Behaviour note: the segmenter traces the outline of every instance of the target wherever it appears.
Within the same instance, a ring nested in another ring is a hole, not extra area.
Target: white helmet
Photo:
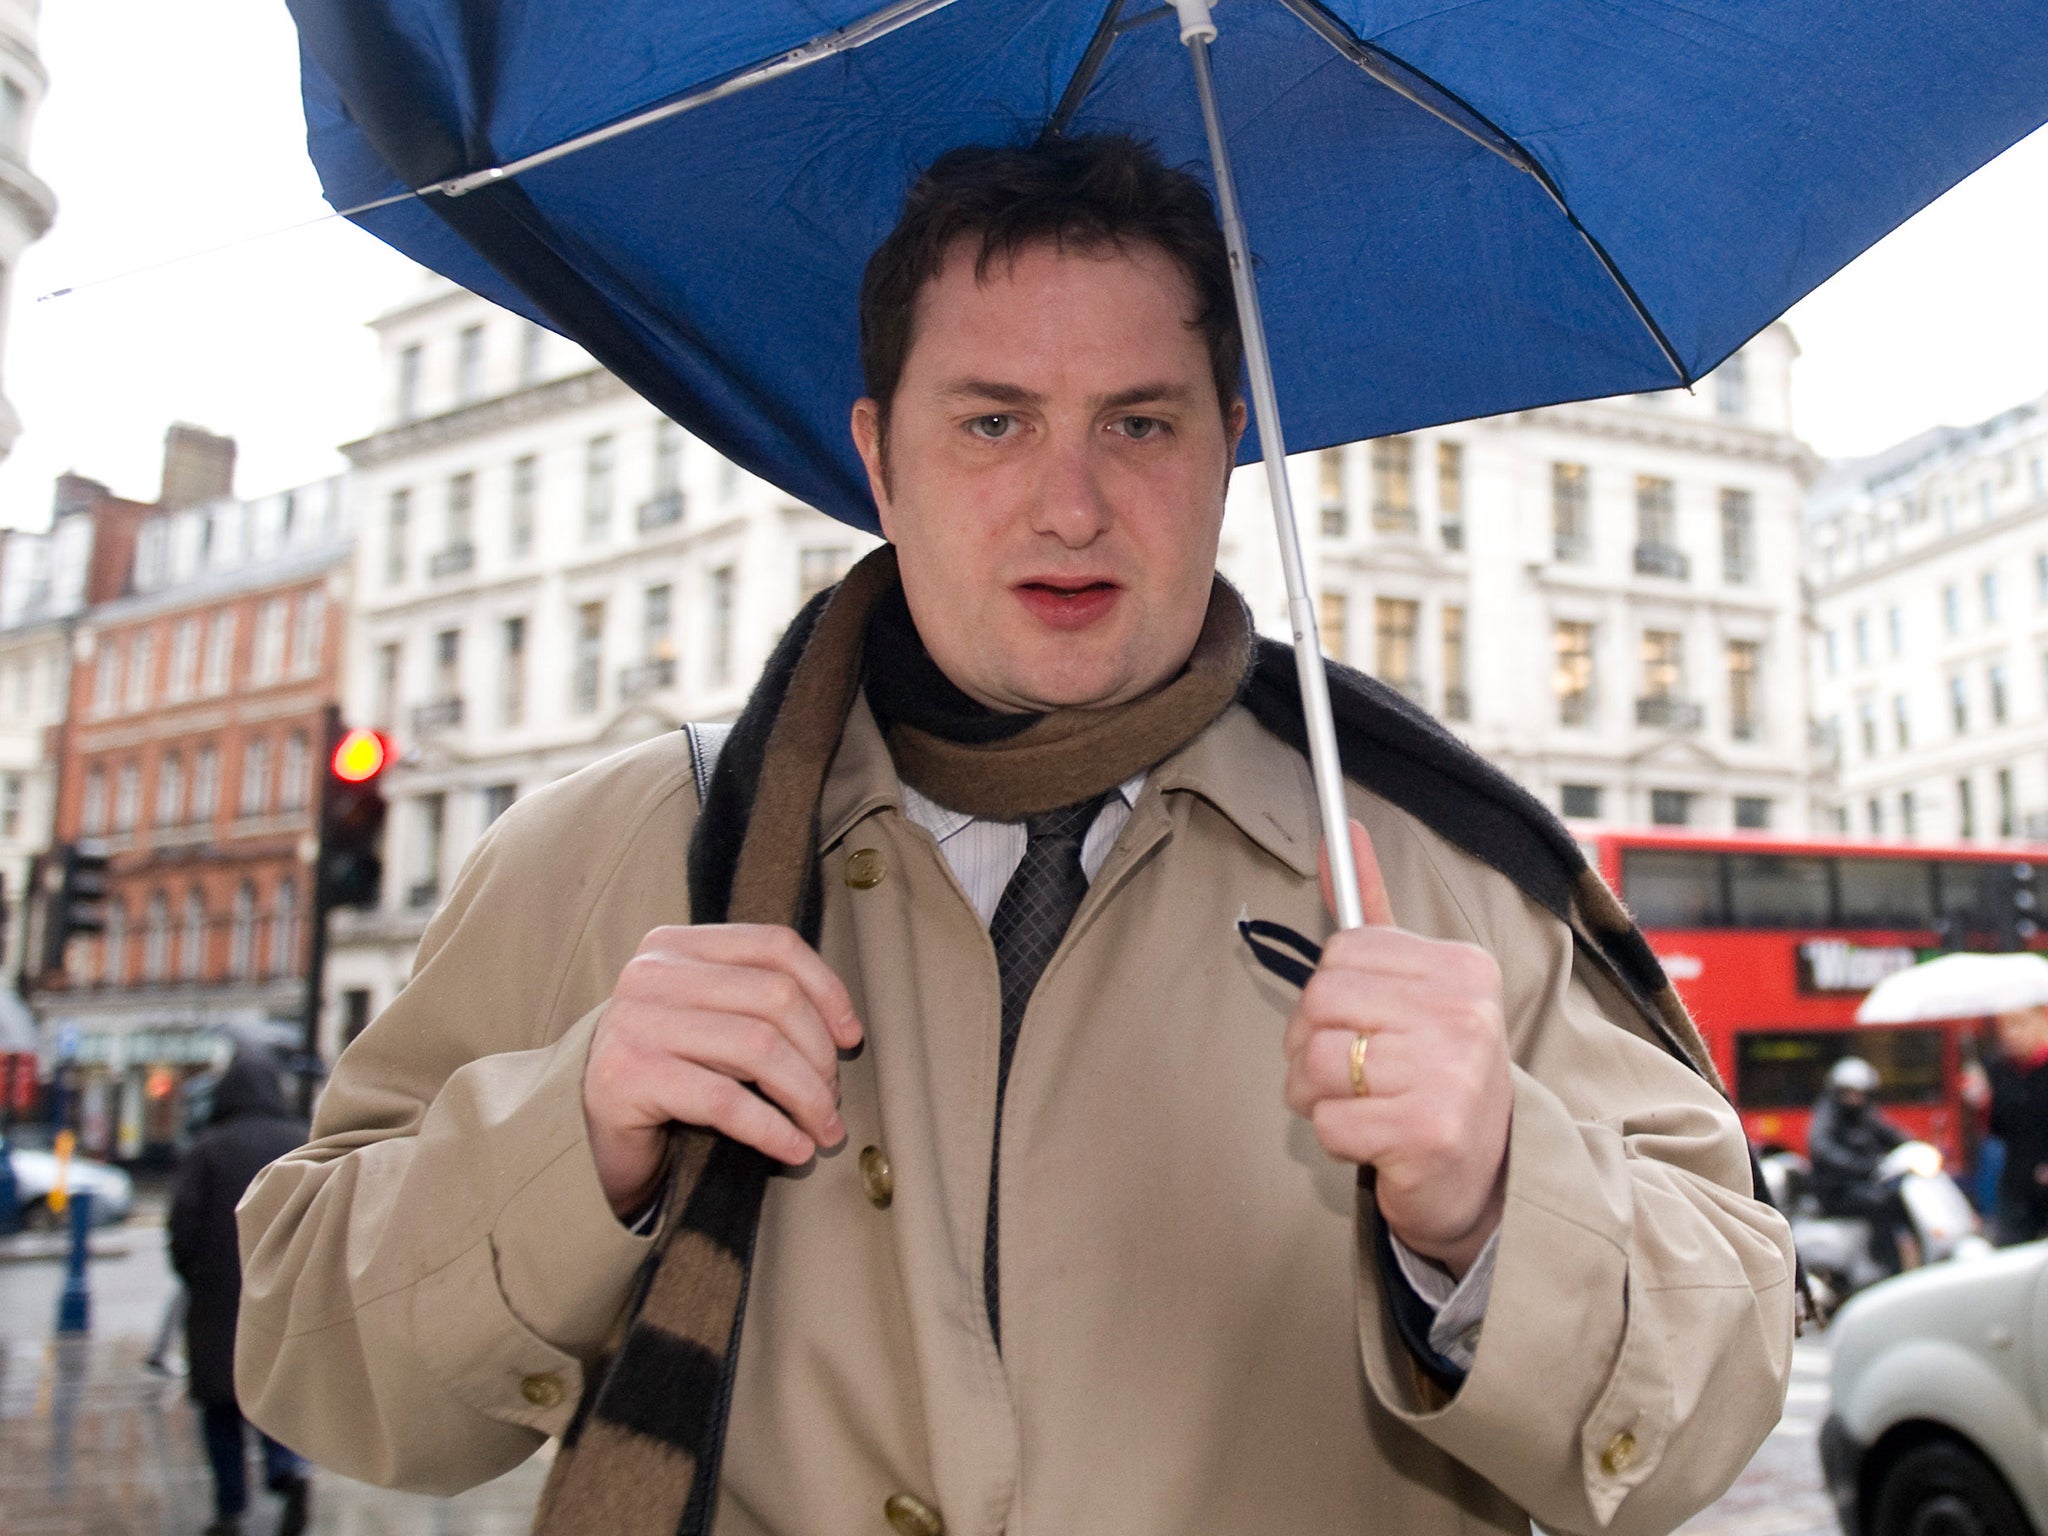
[[[1845,1056],[1834,1063],[1827,1075],[1827,1087],[1832,1092],[1855,1092],[1868,1095],[1876,1092],[1880,1084],[1879,1072],[1866,1060],[1856,1056]]]

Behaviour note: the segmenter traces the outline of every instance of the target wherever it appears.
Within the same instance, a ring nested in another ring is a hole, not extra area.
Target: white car
[[[18,1225],[27,1230],[61,1230],[67,1219],[50,1210],[48,1198],[56,1183],[57,1159],[51,1151],[14,1145],[11,1150],[11,1163],[15,1179]],[[71,1160],[67,1189],[93,1193],[93,1221],[95,1226],[111,1225],[128,1219],[134,1199],[131,1176],[119,1168],[76,1156]]]
[[[1850,1536],[2048,1536],[2048,1243],[2032,1243],[1969,1262],[1933,1265],[1875,1286],[1848,1301],[1829,1329],[1832,1411],[1819,1437],[1822,1463],[1843,1529]]]

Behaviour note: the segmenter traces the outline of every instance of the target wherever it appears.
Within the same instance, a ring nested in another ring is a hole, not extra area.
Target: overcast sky
[[[363,322],[418,281],[403,259],[339,220],[92,287],[95,279],[325,213],[302,143],[294,35],[282,0],[43,0],[40,49],[53,83],[34,128],[30,164],[55,189],[61,206],[52,232],[23,256],[12,285],[3,384],[25,427],[0,476],[0,523],[42,525],[54,476],[71,467],[138,497],[154,496],[163,426],[183,418],[239,438],[239,491],[253,496],[340,470],[335,445],[368,430],[377,394],[374,343]],[[1934,423],[1967,424],[2048,389],[2048,130],[2009,151],[1857,261],[1790,313],[1804,355],[1795,368],[1795,428],[1824,455],[1872,452]],[[69,284],[74,295],[37,303],[37,295]]]

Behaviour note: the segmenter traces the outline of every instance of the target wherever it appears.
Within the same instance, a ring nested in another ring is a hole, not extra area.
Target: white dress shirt
[[[902,785],[904,815],[933,835],[953,874],[985,927],[990,924],[1005,888],[1024,858],[1028,840],[1025,822],[979,818],[943,806],[906,783]],[[1488,1298],[1498,1242],[1497,1230],[1462,1280],[1454,1279],[1446,1269],[1415,1253],[1390,1233],[1394,1254],[1410,1287],[1437,1314],[1428,1334],[1430,1347],[1462,1370],[1469,1370],[1475,1355]],[[1124,781],[1105,803],[1084,839],[1081,854],[1082,872],[1092,884],[1128,820],[1148,775],[1143,772]]]

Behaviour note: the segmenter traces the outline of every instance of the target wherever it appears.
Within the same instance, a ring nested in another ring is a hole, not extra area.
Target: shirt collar
[[[936,841],[942,844],[979,819],[994,821],[994,818],[980,818],[942,805],[905,782],[901,787],[901,806],[904,814],[911,820],[931,831]],[[1116,792],[1127,806],[1134,806],[1149,776],[1148,772],[1139,772],[1116,787]],[[1006,824],[1022,825],[1020,821]]]

